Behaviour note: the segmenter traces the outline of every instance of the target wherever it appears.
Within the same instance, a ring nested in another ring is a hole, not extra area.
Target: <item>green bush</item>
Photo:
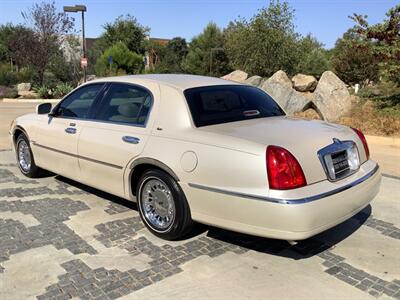
[[[53,90],[53,96],[56,98],[61,98],[63,97],[73,90],[73,87],[67,83],[61,83],[57,85],[56,85],[54,89]]]
[[[45,85],[43,85],[34,89],[37,94],[39,98],[44,99],[48,99],[53,98],[53,93],[52,89]]]
[[[143,66],[143,57],[135,52],[129,50],[123,42],[119,42],[107,49],[97,61],[95,69],[97,74],[103,76],[107,75],[124,74],[132,74],[139,73]],[[111,68],[109,67],[108,58],[111,56],[113,60],[112,63]]]
[[[12,86],[16,84],[17,82],[17,77],[16,72],[15,72],[0,70],[0,85],[7,86]]]
[[[16,98],[18,97],[18,93],[16,89],[14,88],[9,87],[5,86],[0,86],[0,98]]]

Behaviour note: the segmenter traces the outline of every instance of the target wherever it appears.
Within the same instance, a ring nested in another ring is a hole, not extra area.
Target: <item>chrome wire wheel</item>
[[[21,168],[23,172],[27,172],[26,173],[30,171],[32,163],[32,160],[30,150],[28,145],[25,140],[21,140],[18,144],[18,161]]]
[[[173,196],[170,189],[164,182],[157,178],[154,177],[149,179],[143,183],[140,194],[141,198],[140,204],[143,215],[146,221],[154,230],[163,232],[168,230],[173,223],[175,219],[176,210],[174,201]]]

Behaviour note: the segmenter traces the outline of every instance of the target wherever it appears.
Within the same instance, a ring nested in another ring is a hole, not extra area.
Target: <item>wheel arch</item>
[[[164,163],[158,160],[151,158],[139,158],[131,163],[130,166],[129,181],[128,181],[130,188],[130,193],[134,196],[136,196],[136,189],[140,178],[143,173],[150,169],[158,169],[165,172],[178,182],[179,178],[173,170]]]
[[[16,143],[19,136],[23,133],[28,139],[28,141],[30,141],[29,136],[26,131],[22,126],[18,125],[17,124],[13,130],[13,144],[14,148],[16,147]]]

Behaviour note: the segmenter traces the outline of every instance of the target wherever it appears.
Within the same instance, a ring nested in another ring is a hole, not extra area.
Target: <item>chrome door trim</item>
[[[91,162],[101,164],[106,166],[111,167],[118,169],[123,169],[123,167],[118,165],[112,164],[110,163],[97,160],[91,158],[78,155],[60,150],[49,147],[33,142],[33,145],[40,147],[44,149],[62,154],[74,157],[80,159],[86,160]]]
[[[342,192],[362,183],[367,180],[375,174],[379,170],[379,166],[378,164],[367,174],[351,183],[333,190],[323,193],[312,196],[296,199],[288,199],[274,198],[255,195],[226,190],[218,188],[203,185],[192,183],[188,184],[190,187],[208,191],[219,193],[227,195],[240,197],[254,200],[258,200],[270,202],[280,204],[303,204],[311,202],[325,198],[336,194]]]

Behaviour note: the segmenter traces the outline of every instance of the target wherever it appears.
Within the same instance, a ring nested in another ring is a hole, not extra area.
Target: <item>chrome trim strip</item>
[[[109,163],[101,161],[86,157],[77,155],[67,152],[49,147],[39,144],[35,142],[31,142],[33,143],[33,145],[52,151],[62,154],[77,158],[100,164],[118,169],[123,169],[123,167]]]
[[[377,172],[380,166],[377,163],[373,170],[372,170],[367,174],[351,183],[333,190],[313,196],[303,198],[295,199],[287,199],[273,198],[261,196],[242,193],[239,192],[229,191],[217,188],[202,185],[191,183],[189,183],[189,186],[195,188],[223,194],[245,198],[256,200],[260,200],[280,204],[303,204],[311,202],[331,196],[349,189],[365,181],[371,177]]]

